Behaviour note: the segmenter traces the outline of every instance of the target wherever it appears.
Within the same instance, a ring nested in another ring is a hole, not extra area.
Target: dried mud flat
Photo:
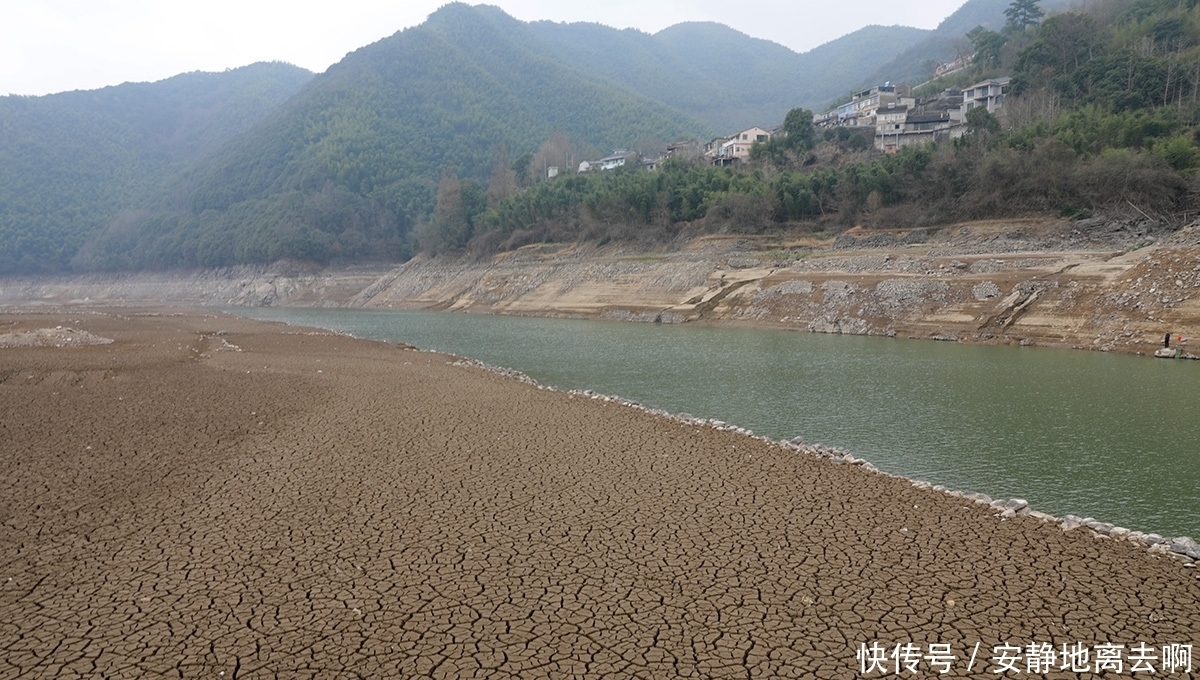
[[[108,345],[0,348],[0,677],[762,677],[883,677],[878,667],[864,675],[861,648],[950,651],[949,677],[1001,677],[997,646],[1085,645],[1097,656],[1102,644],[1123,645],[1124,673],[1130,673],[1135,645],[1154,652],[1155,677],[1170,677],[1158,656],[1164,646],[1200,643],[1200,579],[1180,561],[1080,529],[1068,532],[1030,517],[1002,518],[981,506],[885,475],[791,451],[757,439],[649,414],[623,405],[539,388],[431,352],[203,313],[77,311],[0,316],[0,335],[61,326],[115,340]],[[931,658],[923,658],[914,676],[941,677]],[[1056,663],[1050,677],[1093,677]]]

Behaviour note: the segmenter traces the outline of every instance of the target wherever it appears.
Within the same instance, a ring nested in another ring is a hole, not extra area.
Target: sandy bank
[[[147,675],[274,677],[355,675],[375,677],[857,677],[861,645],[913,645],[927,656],[948,644],[954,676],[993,677],[1007,645],[1121,645],[1127,673],[1137,644],[1162,658],[1162,646],[1200,643],[1200,579],[1179,561],[1083,530],[1066,531],[1031,517],[1003,518],[976,504],[860,468],[804,455],[737,433],[690,425],[608,402],[544,390],[432,353],[228,317],[79,311],[70,314],[0,316],[0,334],[63,326],[115,341],[104,346],[0,348],[0,596],[0,676]],[[936,676],[932,658],[918,659],[922,675]]]

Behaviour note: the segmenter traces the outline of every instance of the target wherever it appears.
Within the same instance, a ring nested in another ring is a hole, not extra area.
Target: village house
[[[875,122],[876,130],[878,135],[889,134],[895,134],[903,130],[906,121],[909,113],[909,108],[905,105],[889,105],[888,107],[878,109],[876,113]]]
[[[854,111],[855,125],[862,126],[870,126],[875,124],[874,118],[878,110],[899,106],[913,106],[915,102],[911,95],[911,88],[906,85],[894,86],[889,83],[885,84],[860,93],[856,95],[853,102],[855,106]]]
[[[903,134],[909,113],[908,106],[889,105],[888,107],[878,109],[875,116],[876,138],[876,147],[884,150],[893,152],[899,148],[899,137]]]
[[[827,112],[814,116],[814,127],[873,127],[877,124],[875,118],[877,110],[902,106],[911,108],[917,102],[912,96],[911,86],[905,85],[894,86],[890,82],[883,85],[871,88],[854,94],[849,101]]]
[[[934,79],[960,71],[966,68],[970,65],[972,60],[970,55],[960,55],[950,62],[937,62],[934,72]]]
[[[710,158],[716,155],[719,151],[722,145],[731,139],[727,137],[717,137],[705,144],[703,150],[703,155]]]
[[[961,106],[961,112],[964,120],[967,113],[972,110],[979,107],[985,107],[989,113],[996,114],[1002,109],[1006,91],[1011,81],[1009,77],[990,79],[977,83],[963,90],[963,102]]]
[[[893,153],[906,146],[918,145],[936,141],[940,142],[961,137],[966,131],[961,110],[963,102],[962,92],[957,88],[949,88],[937,94],[919,101],[915,100],[913,105],[903,107],[903,118],[900,106],[877,110],[875,130],[875,147],[884,152]]]
[[[766,143],[771,137],[773,133],[763,128],[756,126],[740,132],[721,144],[712,157],[713,162],[719,164],[727,164],[733,161],[740,161],[749,158],[750,150],[755,143]]]
[[[619,149],[599,160],[584,161],[579,164],[578,169],[578,173],[586,173],[594,170],[605,171],[624,166],[631,157],[637,158],[635,154],[630,154],[629,150]]]
[[[875,147],[887,153],[894,153],[904,147],[924,144],[930,142],[942,142],[960,137],[966,132],[966,127],[958,117],[958,109],[931,113],[914,113],[909,110],[903,123],[898,129],[893,126],[890,130],[878,130],[875,139]]]
[[[668,145],[666,152],[666,157],[681,157],[687,159],[697,158],[701,153],[701,148],[698,142],[694,140],[686,140],[682,141],[678,141]]]

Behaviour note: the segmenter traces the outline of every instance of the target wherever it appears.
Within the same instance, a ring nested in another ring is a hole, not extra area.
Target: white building
[[[967,112],[979,107],[986,107],[989,113],[995,114],[1002,109],[1005,97],[1011,78],[1005,77],[982,81],[963,90],[963,103],[961,109],[961,113],[964,120]]]

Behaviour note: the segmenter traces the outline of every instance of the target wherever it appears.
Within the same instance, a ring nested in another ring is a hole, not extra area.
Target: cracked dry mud
[[[689,425],[612,403],[544,390],[427,352],[200,313],[127,317],[106,313],[0,317],[0,330],[18,332],[62,324],[116,340],[105,346],[0,350],[0,677],[595,677],[860,677],[859,644],[947,643],[963,658],[974,644],[1200,643],[1200,581],[1176,560],[1023,517],[1004,521],[980,506],[853,466],[837,465],[729,432]],[[997,677],[992,666],[974,668],[975,677]],[[968,676],[961,659],[948,677]]]

